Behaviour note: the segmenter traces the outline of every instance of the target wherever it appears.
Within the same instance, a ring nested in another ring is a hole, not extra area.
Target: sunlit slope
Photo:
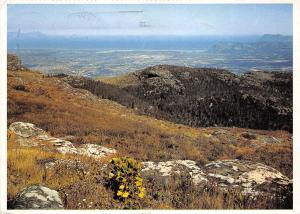
[[[122,76],[108,77],[99,77],[95,79],[98,80],[102,82],[116,86],[120,88],[124,88],[129,86],[133,86],[139,84],[139,82],[138,77],[131,73],[130,74],[120,75]]]

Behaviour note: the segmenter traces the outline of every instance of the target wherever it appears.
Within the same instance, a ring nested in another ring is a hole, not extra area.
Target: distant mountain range
[[[284,42],[292,42],[292,36],[266,34],[262,36],[184,36],[77,36],[79,35],[63,36],[47,35],[40,32],[28,32],[24,33],[20,32],[8,32],[8,48],[82,48],[105,48],[128,49],[154,49],[158,50],[165,49],[197,49],[210,48],[215,46],[218,48],[220,44],[244,44],[264,42]]]
[[[261,42],[291,42],[293,41],[293,37],[288,35],[274,34],[264,34],[260,39]]]
[[[223,38],[221,37],[226,38],[227,41],[229,39],[227,38],[234,37],[236,38],[247,37],[249,38],[252,37],[254,42],[255,39],[254,38],[258,39],[261,41],[284,42],[288,42],[292,41],[293,36],[289,35],[275,34],[263,34],[265,35],[257,36],[250,36],[252,35],[246,36],[212,36],[204,36],[200,35],[197,37],[209,38],[207,37]],[[23,38],[29,38],[48,37],[63,37],[68,38],[66,37],[73,38],[86,38],[89,36],[72,35],[68,36],[54,35],[48,35],[38,31],[30,32],[23,32],[19,31],[15,32],[13,31],[11,31],[7,33],[9,39]],[[98,37],[96,36],[90,36],[93,37]],[[133,37],[135,36],[130,36]]]
[[[293,36],[276,35],[270,34],[266,34],[253,41],[249,42],[219,42],[214,45],[210,48],[210,52],[219,53],[224,53],[232,55],[236,55],[237,54],[241,56],[256,54],[259,55],[281,56],[285,56],[292,59],[293,49]]]

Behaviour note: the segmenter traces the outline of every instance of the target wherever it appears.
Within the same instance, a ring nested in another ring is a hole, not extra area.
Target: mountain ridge
[[[205,126],[232,126],[253,128],[260,129],[283,129],[292,132],[292,73],[276,72],[252,71],[239,76],[226,70],[205,68],[192,68],[180,66],[166,65],[157,65],[143,69],[121,77],[103,78],[99,78],[102,82],[113,85],[135,97],[147,103],[159,111],[157,117],[161,117],[168,120],[198,127]],[[149,114],[154,115],[151,111]]]

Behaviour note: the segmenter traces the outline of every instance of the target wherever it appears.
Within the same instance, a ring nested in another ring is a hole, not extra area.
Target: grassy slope
[[[85,90],[75,89],[64,83],[60,79],[52,77],[48,78],[37,72],[20,72],[11,74],[8,78],[8,122],[21,121],[33,123],[56,136],[72,135],[76,137],[73,143],[94,143],[116,148],[120,153],[131,155],[140,160],[150,160],[159,161],[173,159],[191,159],[203,163],[209,160],[214,160],[232,158],[248,159],[265,163],[276,168],[288,176],[292,177],[292,143],[290,134],[283,131],[268,131],[250,130],[257,135],[257,140],[249,140],[241,136],[241,133],[247,130],[238,128],[223,128],[231,134],[219,136],[217,140],[212,140],[211,134],[221,129],[216,127],[206,128],[193,128],[136,114],[135,112],[109,100],[100,100]],[[279,144],[264,144],[261,138],[266,135],[282,139],[283,143]],[[17,85],[25,85],[25,90],[15,90]],[[233,143],[232,135],[238,140]]]
[[[250,130],[257,135],[257,140],[247,140],[239,135],[247,129],[231,128],[223,128],[231,134],[220,136],[218,141],[211,140],[212,133],[222,128],[192,128],[135,114],[135,112],[109,100],[100,100],[86,91],[73,88],[62,82],[62,80],[54,77],[48,78],[39,73],[24,71],[22,72],[8,72],[8,122],[21,121],[33,123],[57,137],[69,135],[76,136],[72,143],[95,143],[116,148],[120,155],[130,155],[139,160],[151,160],[190,159],[198,161],[200,164],[210,160],[234,158],[248,159],[265,163],[276,168],[288,176],[292,178],[292,144],[289,133],[278,131],[266,131]],[[38,149],[15,147],[13,136],[10,136],[8,144],[8,198],[12,199],[19,190],[33,183],[41,183],[58,190],[67,198],[66,206],[71,209],[86,208],[117,208],[112,206],[112,193],[96,180],[102,162],[96,162],[91,159],[79,157],[68,157],[53,153],[47,153]],[[194,198],[189,198],[186,205],[178,205],[179,207],[202,208],[242,208],[233,203],[224,204],[224,197],[216,191],[205,199],[204,193],[189,192]],[[84,163],[88,163],[91,174],[82,176],[78,171],[66,170],[63,165],[47,172],[46,179],[44,170],[37,161],[49,158],[58,158],[62,159],[69,158],[78,159]],[[173,199],[169,202],[155,201],[151,197],[144,207],[159,208],[176,208]],[[284,141],[280,144],[264,144],[260,141],[264,135],[271,135]],[[179,197],[186,194],[184,189],[174,186],[174,193]],[[233,143],[232,136],[237,137],[238,141]],[[93,205],[86,203],[93,201]]]

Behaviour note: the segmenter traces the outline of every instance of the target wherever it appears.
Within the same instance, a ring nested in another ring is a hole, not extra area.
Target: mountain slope
[[[75,144],[88,143],[94,143],[118,149],[119,152],[133,156],[142,161],[150,160],[189,159],[202,163],[207,161],[230,158],[236,158],[262,162],[274,167],[288,175],[292,175],[292,147],[291,134],[283,131],[263,131],[238,128],[213,127],[205,128],[194,128],[154,118],[140,114],[138,110],[130,109],[108,99],[102,99],[85,90],[70,86],[64,78],[56,77],[47,77],[40,73],[27,70],[8,71],[8,124],[19,121],[30,122],[47,131],[52,135],[58,137],[70,135]],[[109,87],[107,91],[111,91]]]
[[[208,165],[210,161],[219,161],[224,168],[217,172],[231,182],[233,176],[242,176],[246,167],[266,180],[266,176],[261,174],[261,164],[265,164],[272,175],[283,175],[287,176],[286,182],[293,177],[292,164],[292,134],[285,131],[271,131],[240,128],[217,127],[195,128],[149,117],[141,114],[139,109],[131,109],[107,99],[101,98],[101,93],[108,97],[121,99],[115,95],[128,95],[127,99],[140,99],[119,88],[90,80],[89,85],[94,87],[97,96],[86,90],[80,88],[86,79],[69,77],[64,75],[57,77],[46,76],[39,72],[34,72],[24,68],[16,57],[10,57],[8,71],[8,127],[13,128],[16,124],[33,123],[41,133],[38,142],[45,144],[49,141],[57,149],[64,144],[73,150],[87,148],[92,145],[97,148],[107,147],[116,152],[118,156],[129,156],[144,162],[147,167],[162,167],[162,171],[171,164],[176,172],[178,163],[193,163],[192,167],[214,171],[216,167],[220,167],[218,162],[212,166]],[[118,204],[113,201],[113,196],[110,190],[105,187],[101,173],[104,173],[102,167],[109,161],[105,158],[100,161],[91,160],[84,157],[64,155],[53,151],[47,147],[25,147],[17,145],[18,140],[8,129],[8,200],[13,199],[20,190],[33,184],[40,183],[63,194],[66,199],[66,208],[71,209],[100,209],[117,208]],[[282,207],[270,197],[259,198],[260,204],[246,197],[241,199],[242,203],[233,200],[241,193],[235,191],[228,193],[210,186],[209,193],[204,189],[199,189],[188,183],[185,177],[173,177],[165,187],[166,181],[150,169],[149,174],[145,177],[146,189],[150,202],[142,206],[146,208],[162,209],[185,208],[233,208]],[[42,164],[58,160],[58,166],[48,170]],[[84,203],[83,199],[94,202],[91,207]],[[176,90],[181,89],[177,82],[170,82],[175,86]],[[25,143],[31,143],[31,139],[25,136]],[[237,171],[230,164],[239,167]],[[85,168],[91,173],[84,174]],[[279,173],[268,167],[274,167]],[[102,91],[96,90],[100,85]],[[236,159],[231,163],[228,159]],[[45,131],[48,137],[46,141]],[[227,173],[230,167],[230,174]]]
[[[292,132],[292,74],[275,72],[271,73],[265,72],[251,72],[238,76],[225,70],[202,68],[192,68],[176,66],[162,65],[158,66],[150,67],[122,77],[112,78],[103,78],[99,80],[116,86],[127,92],[131,95],[151,105],[156,112],[147,112],[151,115],[179,123],[200,127],[207,126],[233,126],[260,129],[282,129]]]

